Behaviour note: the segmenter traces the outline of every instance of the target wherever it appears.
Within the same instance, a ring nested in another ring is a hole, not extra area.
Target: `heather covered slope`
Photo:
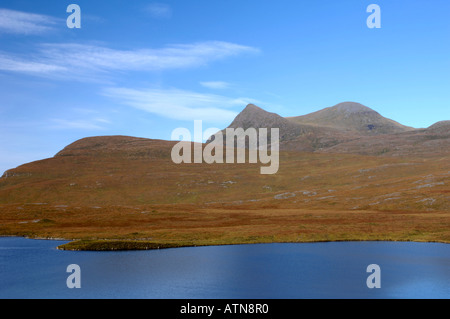
[[[80,239],[109,239],[143,241],[181,245],[226,244],[235,243],[334,240],[409,240],[450,242],[449,190],[450,162],[448,157],[438,157],[431,159],[363,156],[350,154],[325,154],[286,152],[280,153],[280,169],[276,175],[259,175],[260,164],[173,164],[170,159],[170,151],[174,142],[157,141],[124,137],[100,137],[78,141],[53,158],[27,164],[12,170],[0,179],[0,233],[4,235],[24,235],[34,237]]]
[[[400,133],[379,135],[375,136],[366,136],[337,144],[335,146],[319,151],[329,153],[348,153],[370,155],[397,156],[417,156],[423,158],[437,156],[448,156],[450,153],[450,126],[449,121],[443,121],[435,124],[426,129],[417,129]]]
[[[176,245],[287,241],[345,240],[409,240],[450,242],[450,176],[449,131],[448,121],[439,122],[428,128],[373,136],[310,125],[297,124],[251,105],[235,121],[233,125],[268,125],[279,126],[298,135],[284,140],[281,145],[279,171],[273,175],[260,175],[260,168],[264,164],[174,164],[171,159],[171,149],[178,142],[121,136],[105,136],[85,138],[70,144],[51,158],[22,165],[5,173],[0,180],[0,234],[84,239],[148,240],[154,243],[168,243]],[[254,112],[259,113],[259,122],[251,123]]]
[[[325,154],[281,151],[280,156],[280,169],[276,175],[261,175],[259,170],[262,164],[173,164],[170,155],[171,149],[175,142],[140,139],[129,137],[97,137],[77,141],[52,158],[26,164],[7,172],[0,180],[0,203],[28,204],[43,203],[58,205],[101,206],[105,205],[178,204],[182,203],[199,205],[222,204],[229,205],[249,203],[253,205],[272,205],[276,207],[292,207],[358,209],[378,209],[449,210],[448,183],[450,168],[449,156],[399,158],[366,156],[350,154]]]

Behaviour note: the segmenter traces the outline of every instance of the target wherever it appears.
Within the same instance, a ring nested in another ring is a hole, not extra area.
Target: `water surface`
[[[259,299],[296,298],[450,298],[450,244],[396,242],[354,242],[287,244],[267,244],[182,248],[148,251],[104,252],[82,252],[60,251],[55,248],[66,241],[33,240],[13,237],[0,238],[0,298],[137,298],[192,299],[201,298],[212,299],[223,298],[230,299],[253,298]],[[69,289],[66,285],[67,274],[66,269],[69,264],[78,264],[81,269],[81,289]],[[378,264],[381,269],[381,289],[369,289],[365,282],[370,274],[365,271],[369,264]]]

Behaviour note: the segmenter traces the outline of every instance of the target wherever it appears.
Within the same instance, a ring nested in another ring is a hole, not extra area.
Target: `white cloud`
[[[40,75],[44,75],[49,73],[62,72],[67,71],[66,67],[59,65],[50,63],[50,64],[43,62],[44,61],[38,62],[24,59],[20,57],[13,57],[0,53],[0,70],[17,72],[24,73],[34,73]]]
[[[210,62],[245,53],[258,51],[256,49],[246,46],[225,42],[214,41],[189,44],[181,44],[168,46],[164,48],[158,49],[117,50],[99,46],[76,44],[47,44],[42,47],[42,57],[51,61],[59,65],[69,65],[77,68],[103,70],[158,70],[201,66]]]
[[[100,118],[96,118],[94,119],[82,119],[78,120],[56,119],[51,120],[53,124],[47,126],[47,128],[54,129],[68,129],[91,130],[102,130],[106,128],[101,124],[109,124],[110,121]]]
[[[123,104],[142,110],[168,118],[191,121],[198,120],[211,121],[225,123],[232,121],[238,113],[229,109],[235,107],[242,107],[249,103],[256,103],[257,101],[247,98],[232,98],[220,95],[208,94],[176,89],[144,89],[140,90],[125,88],[108,88],[103,91],[103,94]]]
[[[210,81],[206,82],[200,82],[201,85],[207,88],[214,89],[226,89],[230,87],[230,85],[228,82],[218,81]]]
[[[29,35],[34,34],[41,34],[53,30],[57,23],[63,23],[63,19],[58,19],[53,17],[39,14],[23,12],[8,9],[4,9],[0,8],[0,33],[19,34]]]
[[[151,3],[145,7],[145,11],[149,13],[152,17],[157,18],[170,18],[172,15],[172,10],[170,6],[166,4],[160,3]]]
[[[45,73],[52,72],[65,77],[82,79],[86,78],[91,79],[111,71],[152,71],[198,67],[212,62],[246,53],[260,52],[255,48],[227,42],[212,41],[189,44],[178,44],[156,49],[118,50],[96,45],[76,44],[72,43],[50,44],[44,44],[40,46],[38,52],[26,58],[4,54],[0,54],[0,70],[4,70],[20,72],[34,72],[39,73],[41,69]]]

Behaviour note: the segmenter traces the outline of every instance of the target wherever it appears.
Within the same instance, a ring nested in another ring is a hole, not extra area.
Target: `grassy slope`
[[[448,184],[450,173],[449,156],[425,158],[389,158],[339,154],[281,153],[279,173],[272,175],[259,175],[260,164],[173,164],[169,157],[171,144],[165,144],[152,154],[135,150],[131,152],[84,154],[57,157],[25,165],[13,171],[16,176],[0,179],[0,234],[36,237],[91,240],[68,245],[67,249],[142,249],[160,247],[267,242],[297,242],[343,240],[405,240],[450,242],[450,213]]]

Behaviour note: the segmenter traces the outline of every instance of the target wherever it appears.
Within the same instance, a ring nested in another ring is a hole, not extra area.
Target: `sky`
[[[67,145],[81,138],[90,136],[121,135],[170,140],[172,131],[181,126],[193,131],[194,120],[203,120],[203,128],[225,128],[249,102],[282,116],[299,116],[346,101],[359,102],[402,124],[418,128],[427,127],[440,120],[450,120],[450,0],[370,0],[269,0],[173,0],[169,1],[71,0],[2,0],[0,4],[0,173],[25,163],[51,157]],[[68,28],[69,4],[77,4],[81,10],[81,28]],[[372,13],[366,10],[371,3],[380,7],[381,28],[369,28],[366,21]]]

